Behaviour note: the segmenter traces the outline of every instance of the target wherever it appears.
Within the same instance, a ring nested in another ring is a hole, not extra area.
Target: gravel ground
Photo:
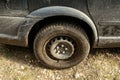
[[[60,70],[51,70],[44,67],[38,63],[33,54],[33,53],[30,52],[29,49],[25,48],[12,46],[4,45],[0,45],[0,80],[120,80],[120,49],[95,49],[90,52],[90,54],[87,59],[86,59],[81,63],[76,66],[73,67],[68,69]]]

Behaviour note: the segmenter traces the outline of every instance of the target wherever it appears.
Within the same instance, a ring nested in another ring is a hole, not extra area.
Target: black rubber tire
[[[90,46],[88,38],[86,34],[83,29],[79,26],[74,24],[69,23],[65,22],[67,23],[56,23],[50,24],[46,26],[42,29],[40,30],[36,36],[34,41],[34,45],[33,46],[35,55],[42,65],[47,67],[50,68],[54,68],[59,69],[68,68],[73,66],[76,65],[82,61],[87,57],[90,50]],[[54,38],[58,36],[66,36],[66,35],[73,39],[75,42],[75,51],[73,55],[68,59],[64,60],[59,60],[59,59],[57,60],[49,56],[50,52],[49,54],[46,50],[46,47],[49,41]]]

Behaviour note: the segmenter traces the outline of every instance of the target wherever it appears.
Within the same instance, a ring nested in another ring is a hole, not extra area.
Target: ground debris
[[[81,63],[76,66],[72,67],[72,68],[60,70],[56,70],[48,69],[39,64],[39,63],[35,58],[31,52],[27,49],[16,47],[15,47],[0,45],[0,80],[120,80],[120,58],[119,60],[120,50],[118,49],[96,49],[92,52],[89,55],[87,59],[86,59]]]

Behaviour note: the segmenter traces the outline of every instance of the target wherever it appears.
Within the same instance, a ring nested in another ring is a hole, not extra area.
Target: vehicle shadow
[[[15,46],[8,45],[4,45],[0,44],[0,56],[2,56],[8,60],[16,62],[22,64],[28,65],[34,67],[39,67],[44,68],[37,60],[35,57],[34,53],[32,52],[33,51],[28,48]]]
[[[120,48],[99,48],[97,49],[93,49],[91,50],[89,55],[88,58],[92,58],[96,56],[103,56],[109,59],[114,58],[115,58],[120,61]]]
[[[92,49],[90,52],[91,55],[95,55],[99,53],[102,54],[109,54],[116,55],[120,55],[120,48],[98,48],[96,49]]]
[[[17,62],[18,63],[19,63],[32,66],[37,67],[46,68],[40,64],[35,57],[34,53],[29,48],[21,47],[6,45],[4,45],[0,44],[0,56],[2,56],[8,60]],[[93,49],[91,50],[89,55],[88,58],[91,58],[97,55],[98,53],[102,55],[102,54],[106,54],[105,55],[107,58],[110,54],[111,55],[115,57],[117,56],[120,60],[120,49],[118,48],[112,48],[110,49]]]

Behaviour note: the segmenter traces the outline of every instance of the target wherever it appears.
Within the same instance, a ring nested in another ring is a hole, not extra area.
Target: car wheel
[[[83,59],[87,57],[88,53],[89,53],[90,47],[89,41],[87,36],[83,29],[79,26],[74,24],[69,23],[65,22],[67,23],[56,23],[50,24],[44,27],[44,28],[39,31],[35,38],[34,43],[34,51],[35,55],[40,62],[45,66],[49,68],[54,68],[59,69],[68,68],[73,66],[77,64],[82,61],[83,61]]]

